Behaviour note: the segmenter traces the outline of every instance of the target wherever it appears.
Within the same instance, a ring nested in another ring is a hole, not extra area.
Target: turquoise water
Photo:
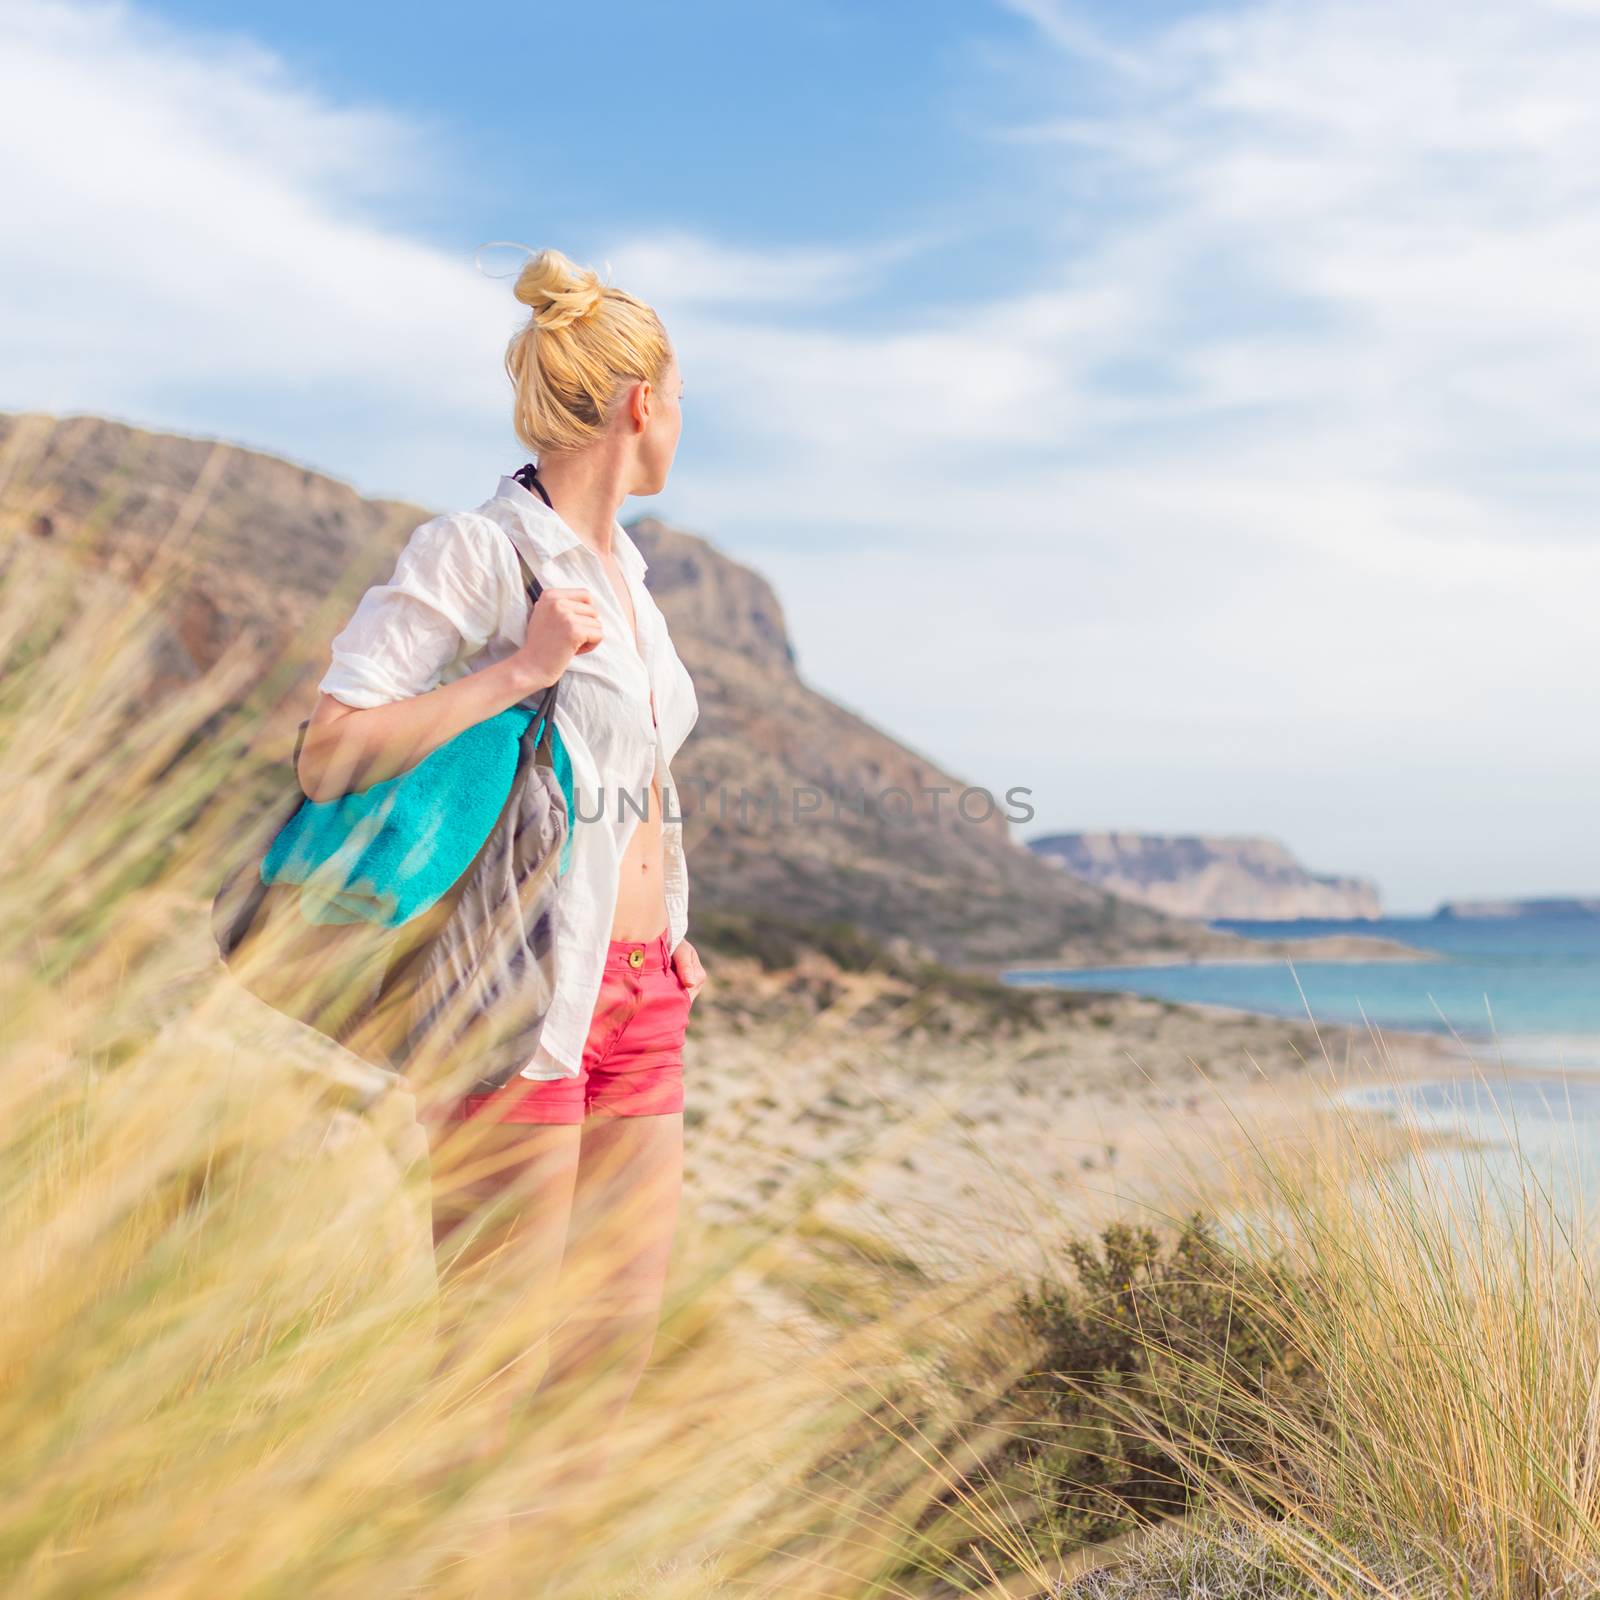
[[[1559,1237],[1600,1257],[1600,1082],[1592,1076],[1521,1078],[1487,1069],[1428,1081],[1365,1084],[1346,1088],[1339,1096],[1346,1104],[1414,1131],[1437,1133],[1463,1140],[1404,1152],[1385,1179],[1356,1182],[1350,1197],[1357,1207],[1375,1206],[1387,1212],[1396,1204],[1433,1208],[1446,1224],[1445,1233],[1467,1247],[1495,1236],[1497,1224],[1510,1230],[1511,1240]],[[1229,1213],[1223,1220],[1224,1231],[1244,1241],[1262,1217]],[[1273,1207],[1274,1224],[1292,1233],[1295,1218],[1281,1207]]]
[[[1217,922],[1212,925],[1258,939],[1345,933],[1381,936],[1416,948],[1418,959],[1387,962],[1206,962],[1169,966],[1058,970],[1012,969],[1007,982],[1125,990],[1169,1000],[1218,1004],[1284,1017],[1458,1035],[1475,1064],[1458,1074],[1429,1081],[1348,1087],[1341,1098],[1370,1112],[1468,1137],[1474,1148],[1435,1150],[1406,1160],[1436,1177],[1488,1180],[1487,1193],[1499,1195],[1513,1219],[1528,1176],[1571,1219],[1600,1217],[1600,916],[1548,916],[1483,919],[1392,918],[1367,921]],[[1493,1072],[1496,1061],[1551,1070],[1551,1076],[1519,1079]]]
[[[1472,919],[1393,918],[1355,921],[1217,922],[1212,925],[1254,938],[1302,937],[1326,933],[1376,935],[1416,948],[1416,961],[1201,962],[1167,966],[1084,969],[1011,969],[1007,982],[1125,990],[1169,1000],[1203,1002],[1316,1021],[1457,1034],[1479,1055],[1529,1065],[1600,1071],[1600,916],[1549,916]]]

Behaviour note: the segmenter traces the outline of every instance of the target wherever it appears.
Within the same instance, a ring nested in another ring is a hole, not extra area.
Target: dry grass
[[[197,681],[152,693],[148,632],[160,614],[160,556],[134,600],[75,585],[73,558],[10,533],[0,575],[0,734],[6,827],[0,834],[0,972],[4,972],[0,1260],[0,1423],[5,1429],[0,1585],[7,1595],[462,1595],[491,1592],[567,1594],[888,1593],[927,1501],[960,1485],[969,1398],[1005,1376],[984,1330],[1006,1303],[1005,1281],[912,1279],[874,1250],[824,1260],[811,1211],[827,1182],[721,1227],[684,1219],[654,1360],[623,1426],[607,1485],[562,1521],[520,1520],[505,1544],[483,1536],[499,1511],[527,1506],[593,1431],[584,1392],[518,1417],[503,1450],[463,1466],[484,1436],[489,1381],[525,1356],[537,1308],[488,1296],[454,1367],[437,1368],[442,1308],[427,1219],[435,1181],[403,1094],[355,1116],[328,1091],[356,1066],[343,1052],[256,1003],[216,961],[205,911],[246,825],[282,781],[284,713],[267,691],[295,674],[236,655]]]
[[[1494,1160],[1468,1145],[1449,1149],[1421,1122],[1337,1111],[1303,1140],[1269,1145],[1248,1141],[1234,1173],[1241,1206],[1230,1218],[1230,1244],[1246,1262],[1273,1262],[1292,1294],[1257,1295],[1250,1275],[1237,1280],[1236,1314],[1266,1328],[1279,1362],[1316,1375],[1296,1396],[1225,1382],[1174,1354],[1169,1329],[1140,1327],[1166,1358],[1168,1391],[1134,1406],[1106,1400],[1132,1438],[1171,1440],[1173,1416],[1203,1376],[1231,1424],[1225,1444],[1189,1426],[1174,1453],[1206,1521],[1153,1538],[1135,1555],[1071,1593],[1157,1596],[1224,1593],[1570,1596],[1600,1593],[1600,1327],[1594,1235],[1583,1183],[1548,1151],[1525,1153],[1514,1118],[1504,1118]],[[1243,1581],[1245,1569],[1272,1574],[1276,1589]],[[1479,1081],[1486,1105],[1495,1102],[1491,1074]]]
[[[479,1525],[585,1441],[585,1396],[521,1418],[504,1450],[474,1468],[454,1465],[484,1427],[483,1379],[519,1348],[516,1303],[485,1319],[473,1357],[446,1379],[434,1370],[440,1299],[427,1223],[431,1175],[399,1100],[364,1118],[333,1108],[326,1087],[347,1061],[240,992],[215,961],[204,913],[212,889],[282,750],[255,748],[262,728],[285,725],[257,662],[231,658],[197,682],[151,697],[139,629],[159,608],[159,567],[140,606],[73,598],[19,543],[0,575],[0,968],[6,987],[0,1018],[0,1429],[0,1586],[9,1597],[458,1596],[487,1592],[673,1598],[718,1594],[852,1597],[1002,1592],[976,1546],[1004,1553],[1005,1594],[1065,1593],[1063,1552],[1039,1546],[1026,1511],[980,1493],[985,1462],[1009,1432],[1003,1400],[1035,1355],[1018,1330],[1012,1265],[933,1272],[887,1210],[874,1233],[851,1234],[822,1204],[871,1165],[869,1148],[733,1223],[684,1217],[655,1360],[628,1414],[613,1477],[559,1529],[530,1522],[504,1548],[484,1549]],[[1321,1383],[1315,1405],[1239,1401],[1278,1468],[1254,1477],[1200,1434],[1180,1442],[1205,1515],[1134,1552],[1074,1593],[1135,1596],[1265,1593],[1550,1596],[1600,1590],[1600,1331],[1587,1220],[1516,1162],[1508,1189],[1475,1164],[1439,1162],[1430,1139],[1327,1104],[1297,1142],[1238,1125],[1141,1197],[1149,1216],[1195,1198],[1234,1212],[1237,1249],[1284,1262],[1300,1293],[1253,1309]],[[1045,1183],[994,1205],[1037,1215],[1041,1238],[1066,1231]],[[1162,1415],[1105,1402],[1122,1428],[1155,1431]]]

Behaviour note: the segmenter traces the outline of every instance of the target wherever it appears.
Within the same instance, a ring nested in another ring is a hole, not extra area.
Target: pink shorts
[[[680,1112],[684,1109],[683,1050],[691,999],[671,964],[666,930],[651,940],[613,940],[608,943],[600,986],[578,1076],[551,1081],[515,1077],[492,1094],[468,1094],[452,1108],[452,1120],[487,1114],[507,1122],[578,1124],[588,1115],[647,1115]]]

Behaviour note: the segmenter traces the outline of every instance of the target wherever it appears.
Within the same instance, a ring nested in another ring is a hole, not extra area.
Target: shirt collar
[[[621,559],[625,567],[631,566],[635,579],[641,581],[648,565],[646,560],[631,537],[619,522],[614,527],[614,550]]]
[[[537,553],[546,558],[552,558],[583,542],[554,510],[513,476],[504,474],[500,479],[496,497],[507,502],[516,513],[516,521]],[[618,521],[613,523],[613,550],[623,567],[635,581],[642,581],[648,564],[635,543]]]

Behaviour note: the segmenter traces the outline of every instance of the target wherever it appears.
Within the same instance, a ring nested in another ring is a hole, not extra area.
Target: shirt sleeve
[[[500,628],[507,585],[507,558],[515,559],[505,536],[482,519],[460,513],[445,513],[418,525],[401,551],[389,581],[368,588],[344,628],[330,641],[331,665],[317,687],[352,708],[366,708],[422,694],[438,684],[445,668],[459,656],[477,653]],[[489,540],[491,530],[498,534],[498,544]]]

